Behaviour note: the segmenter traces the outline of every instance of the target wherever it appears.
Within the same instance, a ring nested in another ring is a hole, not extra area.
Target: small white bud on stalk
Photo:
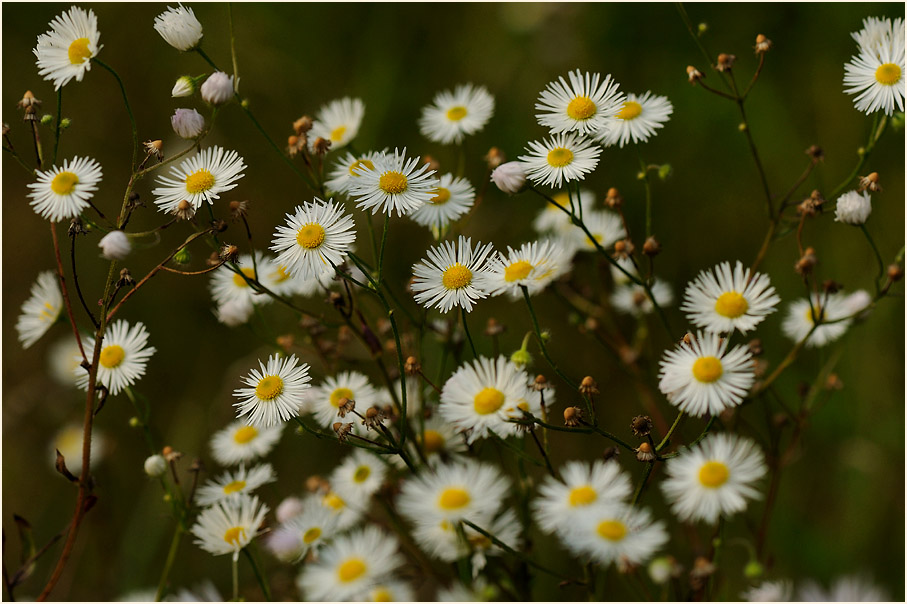
[[[866,192],[860,193],[856,191],[850,191],[838,198],[835,213],[835,221],[858,226],[864,224],[870,215],[871,211],[870,195]]]
[[[234,96],[234,89],[233,76],[229,76],[223,72],[215,72],[209,76],[201,86],[201,94],[203,99],[207,102],[213,105],[221,105],[229,101]]]
[[[302,512],[303,508],[302,500],[297,497],[291,496],[284,499],[278,506],[275,512],[278,522],[283,523],[297,516]]]
[[[243,324],[247,322],[252,313],[253,309],[252,305],[241,302],[231,301],[220,305],[216,311],[218,321],[230,327],[235,327]],[[220,270],[226,270],[222,267]]]
[[[178,108],[171,118],[171,124],[175,133],[185,139],[193,139],[198,137],[204,129],[205,125],[204,117],[199,114],[195,109]]]
[[[196,18],[192,9],[181,5],[177,8],[169,7],[167,11],[157,16],[154,22],[154,28],[168,44],[181,51],[187,51],[195,49],[198,45],[203,35],[203,29],[201,24]]]
[[[98,245],[102,250],[103,257],[109,260],[120,260],[126,257],[131,251],[131,244],[126,234],[120,230],[116,230],[110,232],[101,239]]]
[[[167,463],[162,455],[157,454],[147,457],[144,463],[144,470],[147,475],[152,478],[157,478],[163,476],[167,470]]]
[[[491,175],[491,179],[501,191],[511,195],[518,193],[524,189],[526,182],[526,175],[519,161],[511,161],[503,164],[495,168]]]
[[[187,97],[192,95],[197,91],[198,87],[196,79],[189,76],[181,76],[176,81],[172,89],[171,94],[173,98]]]

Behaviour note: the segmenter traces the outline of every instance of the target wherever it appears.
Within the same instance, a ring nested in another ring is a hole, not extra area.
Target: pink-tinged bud
[[[198,137],[204,129],[205,125],[204,117],[194,109],[178,108],[171,118],[171,124],[175,133],[182,138],[190,140]]]
[[[221,105],[229,101],[234,96],[234,85],[233,76],[229,76],[223,72],[215,72],[209,76],[201,86],[201,94],[203,99],[207,102],[213,105]]]
[[[521,192],[526,187],[526,175],[519,161],[511,161],[503,164],[494,169],[491,175],[491,179],[501,191],[511,195]]]

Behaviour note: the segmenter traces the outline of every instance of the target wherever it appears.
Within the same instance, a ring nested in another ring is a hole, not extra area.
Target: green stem
[[[641,498],[642,492],[655,465],[655,461],[647,462],[641,479],[634,494],[632,501],[632,505],[636,505]]]
[[[570,578],[539,564],[526,555],[512,548],[487,531],[473,523],[467,520],[462,520],[462,523],[476,531],[492,541],[492,543],[534,568],[561,580],[576,584],[582,583]]]
[[[160,578],[156,592],[155,601],[160,602],[163,597],[168,577],[175,560],[183,531],[181,525],[177,524],[170,546],[163,571]]]
[[[671,426],[661,442],[657,446],[655,449],[656,453],[660,452],[668,443],[671,437],[675,431],[678,427],[681,421],[685,416],[685,412],[679,412]]]
[[[884,132],[888,122],[888,117],[882,115],[880,119],[880,113],[875,113],[869,138],[867,143],[859,157],[857,164],[845,180],[836,187],[828,197],[829,200],[833,200],[840,193],[855,179],[869,157],[876,143]]]
[[[461,315],[463,327],[473,355],[473,358],[479,358],[472,338],[468,327],[467,318],[467,312],[465,307],[461,307]]]
[[[228,13],[228,20],[230,36],[230,43],[232,63],[233,67],[234,85],[234,92],[237,92],[239,77],[238,64],[235,43],[235,36],[232,9],[232,3],[227,3]]]
[[[389,227],[390,214],[385,214],[383,230],[377,263],[377,282],[380,286],[382,282],[382,276],[383,262]]]
[[[880,282],[885,274],[885,266],[880,253],[872,237],[864,224],[860,224],[860,228],[873,250],[879,267],[879,272],[877,277],[874,282],[876,293],[878,294],[880,290]]]
[[[131,170],[135,171],[137,159],[139,144],[136,122],[132,109],[127,97],[124,85],[120,77],[114,69],[102,61],[96,58],[90,59],[111,73],[118,83],[126,109],[130,119],[132,130],[133,148],[132,157]]]
[[[642,157],[639,145],[637,143],[636,147],[641,171],[645,188],[646,202],[646,217],[645,221],[646,229],[646,238],[648,239],[652,234],[652,205],[651,188],[648,175],[648,168]]]
[[[267,602],[268,601],[273,601],[268,583],[262,572],[261,572],[253,554],[249,551],[249,547],[245,547],[242,551],[248,559],[258,583],[261,588]]]
[[[61,86],[57,92],[57,113],[55,125],[55,134],[52,161],[52,165],[56,165],[57,156],[61,130],[62,110],[62,95],[63,87]]]
[[[11,154],[16,160],[31,176],[35,176],[35,170],[27,165],[18,153],[14,150],[3,145],[3,150]]]

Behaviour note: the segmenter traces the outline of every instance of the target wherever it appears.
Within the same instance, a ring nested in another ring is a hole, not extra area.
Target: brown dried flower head
[[[338,416],[342,418],[346,416],[347,413],[354,411],[355,407],[355,401],[349,398],[343,397],[338,400]]]
[[[237,246],[229,244],[224,244],[219,253],[219,258],[225,262],[236,262],[238,256],[239,250]]]
[[[315,154],[323,156],[327,153],[331,146],[331,140],[319,137],[314,140],[313,146],[313,150]]]
[[[599,392],[596,381],[590,376],[585,376],[582,380],[579,388],[579,392],[586,395],[598,394]]]
[[[879,175],[877,172],[873,172],[868,175],[859,177],[859,184],[858,191],[862,192],[868,189],[870,192],[880,192],[883,190],[879,183]]]
[[[651,418],[649,416],[641,415],[633,418],[631,422],[631,429],[635,436],[640,437],[644,437],[651,432],[653,425]]]
[[[179,220],[188,220],[195,216],[195,209],[189,201],[184,199],[179,202],[172,212]]]
[[[608,189],[605,200],[605,204],[612,209],[616,209],[620,207],[623,203],[623,198],[620,194],[618,188],[612,187]]]
[[[700,80],[704,78],[704,75],[697,69],[694,66],[690,65],[686,69],[687,74],[689,82],[694,85]]]
[[[249,201],[247,200],[235,200],[230,202],[229,207],[231,218],[234,222],[238,221],[248,215]]]
[[[717,65],[714,67],[720,72],[724,72],[732,69],[734,63],[736,59],[736,56],[731,54],[725,53],[720,53],[717,58]]]
[[[484,157],[489,169],[493,170],[505,162],[506,158],[505,154],[497,147],[491,147],[488,152]]]
[[[643,462],[647,462],[655,460],[656,456],[655,452],[651,446],[648,442],[644,442],[635,450],[636,454],[637,460]]]
[[[772,45],[772,41],[768,39],[765,35],[759,34],[756,38],[756,43],[754,47],[756,54],[764,53],[771,49]]]
[[[404,372],[408,375],[415,375],[419,373],[421,369],[421,366],[418,361],[414,356],[410,356],[405,360],[404,367]]]
[[[579,425],[583,415],[582,410],[578,407],[567,407],[563,413],[565,425],[569,427],[574,427]]]
[[[294,131],[298,135],[302,135],[308,132],[312,128],[313,124],[313,119],[306,115],[304,115],[293,122],[292,126]]]

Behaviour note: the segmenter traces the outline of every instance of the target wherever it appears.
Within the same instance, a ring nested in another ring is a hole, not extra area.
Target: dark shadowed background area
[[[268,133],[282,145],[294,119],[342,96],[361,97],[367,110],[356,148],[407,147],[410,154],[431,154],[452,171],[458,154],[421,138],[415,121],[437,91],[468,81],[486,86],[496,99],[495,115],[483,131],[467,140],[467,174],[478,187],[485,171],[481,157],[494,144],[514,160],[526,143],[548,134],[534,119],[534,101],[548,82],[574,68],[612,74],[624,91],[667,95],[675,114],[659,135],[641,149],[646,162],[672,165],[672,177],[654,183],[654,231],[664,246],[656,272],[671,282],[678,297],[697,272],[723,261],[752,262],[767,227],[763,195],[734,104],[688,84],[685,67],[696,64],[716,87],[720,78],[708,69],[673,4],[235,4],[234,12],[241,92]],[[835,345],[807,352],[778,382],[778,394],[796,404],[800,384],[811,381],[830,358],[841,355],[835,370],[843,384],[808,422],[801,451],[784,471],[767,545],[772,554],[767,577],[827,582],[840,575],[864,570],[897,599],[904,596],[904,288],[897,284],[895,297],[883,300],[865,323],[854,327]],[[903,4],[719,4],[688,5],[692,22],[709,24],[704,40],[710,51],[736,54],[738,79],[748,81],[755,68],[754,39],[761,32],[775,43],[746,108],[773,194],[786,192],[808,164],[804,150],[817,143],[827,155],[795,197],[802,200],[813,188],[830,192],[851,171],[872,119],[856,111],[842,88],[843,66],[857,50],[850,35],[866,16],[904,17]],[[49,350],[70,331],[62,321],[26,352],[16,340],[15,322],[37,273],[55,266],[48,225],[27,204],[28,173],[3,154],[3,528],[7,539],[3,562],[14,572],[19,552],[13,513],[31,522],[39,546],[63,529],[71,515],[77,490],[53,471],[52,438],[64,425],[82,420],[84,396],[48,378]],[[211,476],[218,471],[206,446],[210,435],[233,418],[231,391],[255,360],[270,352],[248,329],[220,326],[212,314],[206,279],[160,274],[120,314],[147,325],[157,352],[137,387],[152,403],[151,423],[159,440],[207,461]],[[88,516],[55,597],[78,600],[114,600],[129,590],[156,585],[174,526],[158,485],[145,477],[141,466],[149,450],[128,420],[135,413],[127,397],[111,397],[95,423],[108,448],[95,470],[99,503]],[[141,140],[162,138],[168,155],[185,147],[168,125],[174,107],[203,107],[200,98],[172,99],[169,92],[177,76],[209,71],[200,57],[171,49],[151,27],[163,4],[84,4],[98,14],[103,60],[120,72],[133,106]],[[94,203],[115,216],[129,176],[130,126],[113,77],[95,65],[81,83],[73,81],[63,91],[63,115],[73,122],[62,138],[59,160],[87,154],[101,162],[105,174]],[[312,196],[235,105],[222,110],[207,144],[238,150],[248,165],[244,179],[221,200],[248,199],[252,204],[250,223],[260,250],[286,212]],[[549,293],[536,298],[542,324],[552,329],[551,353],[575,376],[592,375],[599,381],[601,423],[629,439],[629,418],[642,412],[634,389],[614,358],[577,327],[577,319]],[[32,162],[29,134],[15,105],[27,89],[44,101],[41,114],[56,111],[53,85],[39,78],[31,50],[51,19],[69,4],[5,4],[3,10],[3,120],[16,147]],[[869,229],[888,263],[904,243],[904,138],[889,128],[861,173],[879,172],[885,192],[874,195]],[[820,278],[871,291],[877,264],[862,232],[825,216],[807,222],[803,241],[818,250]],[[296,435],[290,427],[271,459],[281,480],[259,491],[272,510],[283,497],[300,492],[307,476],[331,471],[342,447]],[[531,194],[508,198],[492,186],[464,232],[501,249],[532,239],[531,220],[543,205]],[[794,267],[797,243],[790,235],[775,243],[763,265],[784,302],[756,331],[774,367],[792,346],[779,329],[788,303],[804,294]],[[601,200],[611,185],[622,191],[632,232],[640,233],[644,220],[644,197],[635,150],[611,148],[587,182]],[[432,241],[430,232],[405,219],[393,219],[386,264],[398,293]],[[531,323],[523,307],[498,298],[480,303],[469,319],[481,352],[492,353],[481,326],[492,316],[507,325],[501,349],[514,351]],[[208,576],[229,595],[229,557],[213,558],[185,538],[172,574],[173,586],[189,586]],[[686,566],[707,549],[711,528],[696,527],[697,543],[669,516],[659,489],[650,489],[643,499],[679,538],[666,548]],[[231,64],[226,4],[194,5],[205,30],[203,48],[226,71]],[[79,240],[80,278],[90,304],[99,298],[108,263],[98,257],[96,232]],[[744,587],[745,548],[728,541],[721,562],[725,575],[716,597],[734,600]],[[609,443],[591,437],[551,434],[554,460],[594,459]],[[186,224],[168,230],[159,246],[137,250],[124,264],[141,277],[188,234]],[[751,539],[765,506],[759,501],[728,523],[726,537]],[[591,258],[579,261],[572,282],[599,294],[610,285]],[[295,570],[264,555],[276,594],[293,599]],[[130,229],[149,230],[163,221],[152,205],[152,179],[136,188],[148,206],[136,214]],[[766,438],[766,412],[761,402],[742,410],[738,431]],[[41,561],[18,595],[37,596],[59,554],[59,544]],[[552,566],[573,574],[557,542],[538,534],[535,555]],[[584,598],[584,592],[542,579],[534,595],[540,599]],[[654,385],[658,357],[671,343],[653,320],[648,379]],[[269,316],[276,333],[294,332],[294,315],[272,305]],[[638,598],[612,573],[610,599]],[[245,597],[261,598],[248,568],[242,568]],[[248,248],[241,226],[232,225],[223,238]],[[702,420],[688,420],[681,433],[687,442],[701,430]],[[619,463],[637,477],[643,467],[625,453]],[[323,376],[316,356],[303,352],[317,383]],[[434,343],[423,361],[433,374],[439,369]],[[686,323],[676,305],[667,311],[677,331]],[[356,213],[362,252],[369,254],[361,212]],[[557,412],[574,397],[561,386]],[[628,338],[636,327],[624,316],[618,323]],[[200,268],[208,250],[200,245],[193,266]],[[428,581],[419,596],[431,599],[435,586]],[[659,397],[661,412],[673,418],[673,409]],[[304,303],[321,311],[325,301],[315,298]],[[363,361],[357,367],[379,378]]]

